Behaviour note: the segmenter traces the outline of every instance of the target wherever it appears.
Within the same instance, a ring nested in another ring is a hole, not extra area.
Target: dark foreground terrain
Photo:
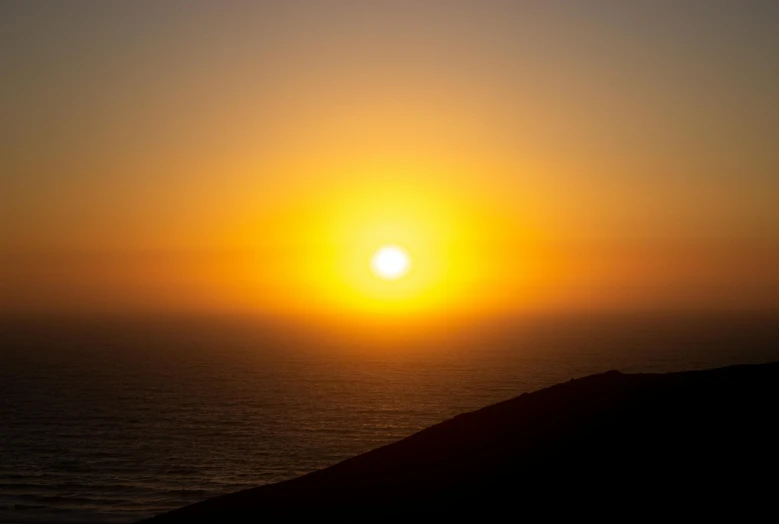
[[[596,514],[604,518],[637,517],[650,513],[673,517],[730,516],[758,518],[773,514],[779,494],[779,363],[667,374],[624,374],[614,371],[570,381],[449,419],[400,441],[293,480],[255,488],[197,503],[145,521],[156,524],[194,522],[267,522],[304,519],[445,520],[520,519],[529,515]]]

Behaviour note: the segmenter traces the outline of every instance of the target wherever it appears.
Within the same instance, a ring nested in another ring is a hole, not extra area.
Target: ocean
[[[508,318],[472,326],[456,321],[426,336],[373,343],[369,337],[353,337],[244,317],[16,318],[0,322],[0,523],[79,522],[128,523],[213,496],[299,476],[404,437],[453,416],[569,379],[615,369],[626,372],[664,372],[779,360],[779,321],[770,315],[657,315]]]

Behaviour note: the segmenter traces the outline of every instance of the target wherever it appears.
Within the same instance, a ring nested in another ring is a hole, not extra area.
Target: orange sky
[[[712,3],[709,7],[631,6],[613,3],[399,2],[212,3],[149,5],[5,5],[0,20],[0,59],[6,66],[0,93],[4,102],[0,164],[3,200],[0,257],[2,311],[234,311],[422,315],[451,310],[477,312],[573,309],[776,308],[779,303],[779,175],[779,151],[776,147],[779,84],[777,10],[770,6]],[[415,269],[392,287],[367,272],[371,252],[387,241],[401,243],[411,252]]]

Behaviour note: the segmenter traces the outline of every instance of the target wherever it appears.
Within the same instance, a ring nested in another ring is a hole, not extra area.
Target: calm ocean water
[[[15,320],[3,322],[0,355],[0,522],[129,522],[216,495],[298,476],[401,438],[446,418],[571,378],[614,369],[630,372],[659,372],[779,360],[779,323],[776,318],[694,316],[673,319],[656,317],[590,317],[502,322],[470,329],[459,325],[422,339],[373,345],[368,338],[349,340],[311,330],[275,327],[246,319]]]

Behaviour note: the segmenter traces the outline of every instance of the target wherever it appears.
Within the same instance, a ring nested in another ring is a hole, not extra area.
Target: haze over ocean
[[[383,347],[313,331],[275,327],[251,318],[86,318],[64,321],[36,319],[3,323],[0,359],[0,522],[130,522],[215,495],[298,476],[401,438],[454,415],[576,377],[614,369],[629,372],[660,372],[779,360],[779,321],[771,316],[653,315],[591,316],[520,319],[468,327],[456,322],[424,340],[407,339],[403,347]]]

